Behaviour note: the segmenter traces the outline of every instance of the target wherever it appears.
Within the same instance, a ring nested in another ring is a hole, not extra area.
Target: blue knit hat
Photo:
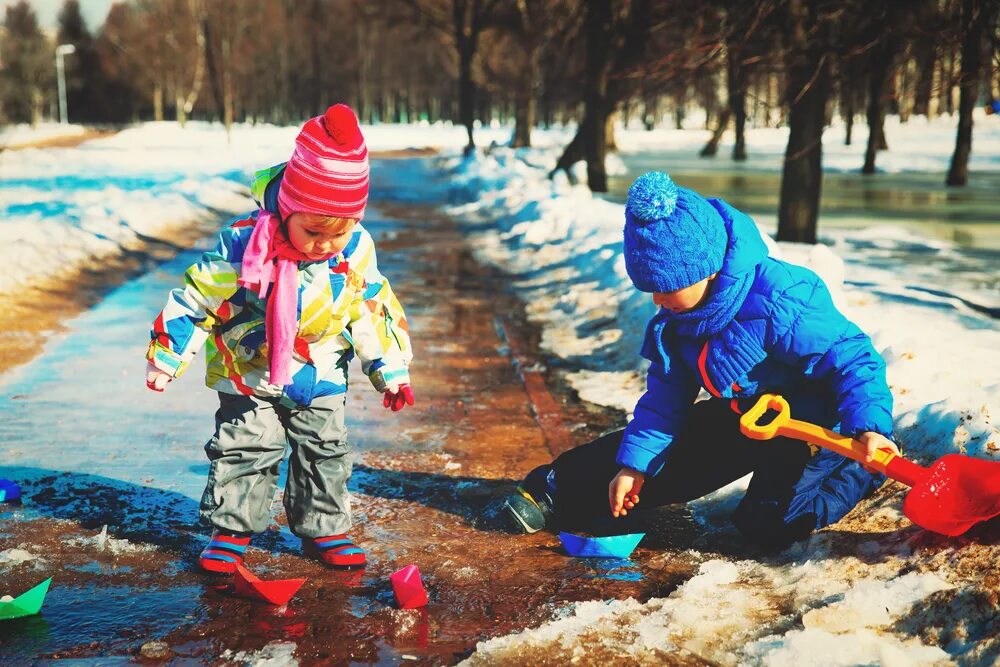
[[[627,273],[638,290],[645,292],[672,292],[702,281],[721,269],[729,238],[722,217],[708,201],[693,191],[678,187],[666,173],[649,172],[637,178],[630,187],[625,210],[624,253]]]

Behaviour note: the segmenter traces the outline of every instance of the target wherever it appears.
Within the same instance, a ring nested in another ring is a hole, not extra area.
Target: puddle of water
[[[31,661],[41,655],[50,655],[75,650],[105,653],[127,650],[180,625],[192,622],[198,609],[202,588],[195,586],[183,586],[167,589],[139,589],[127,586],[109,586],[96,584],[79,587],[61,587],[57,576],[39,615],[0,623],[0,651],[8,665],[22,660]],[[101,664],[114,664],[113,660],[105,663],[103,658]]]
[[[66,568],[85,573],[98,574],[123,574],[132,572],[133,568],[129,566],[110,564],[94,561],[81,565],[67,565]]]

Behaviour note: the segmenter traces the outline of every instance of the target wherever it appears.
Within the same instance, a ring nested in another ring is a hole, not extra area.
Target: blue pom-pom
[[[625,211],[639,224],[647,223],[669,217],[675,210],[678,198],[678,188],[667,173],[659,172],[648,172],[638,177],[630,187]]]

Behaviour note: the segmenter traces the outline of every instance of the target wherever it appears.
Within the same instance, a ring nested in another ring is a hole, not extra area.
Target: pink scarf
[[[304,255],[295,249],[280,226],[281,219],[269,211],[261,209],[242,260],[241,274],[237,282],[242,286],[255,291],[264,299],[272,282],[274,287],[266,303],[265,330],[269,356],[270,384],[284,386],[291,382],[290,365],[298,324],[298,261],[318,261]]]

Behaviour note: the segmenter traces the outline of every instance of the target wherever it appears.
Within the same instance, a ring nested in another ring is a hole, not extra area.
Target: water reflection
[[[944,175],[935,173],[912,173],[864,175],[857,173],[827,173],[824,177],[821,205],[821,228],[855,227],[887,222],[918,227],[928,234],[964,245],[1000,250],[1000,173],[973,173],[966,188],[949,188],[944,185]],[[679,184],[710,196],[719,196],[766,222],[776,216],[782,175],[775,171],[752,171],[752,164],[740,165],[723,161],[695,161],[687,154],[658,152],[626,154],[622,156],[628,172],[609,179],[609,198],[624,202],[628,186],[634,178],[643,172],[656,169],[668,171]]]

